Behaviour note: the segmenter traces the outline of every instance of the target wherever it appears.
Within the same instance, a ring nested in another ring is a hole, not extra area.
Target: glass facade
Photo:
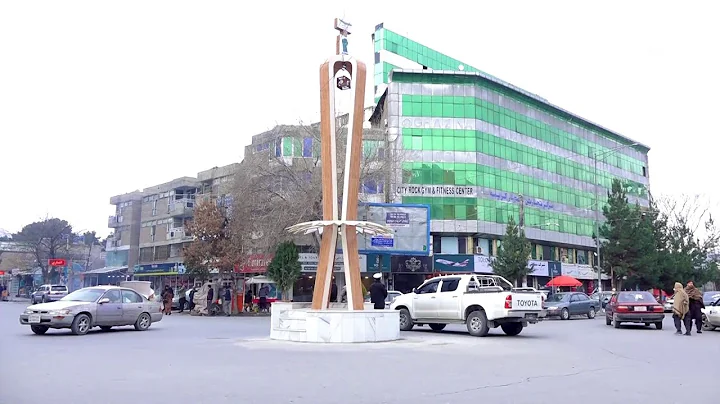
[[[648,206],[648,187],[647,148],[550,104],[542,98],[479,71],[472,67],[380,27],[375,31],[375,85],[389,85],[385,101],[389,132],[399,134],[396,148],[401,149],[402,157],[396,177],[398,202],[430,204],[432,220],[469,221],[505,224],[510,216],[519,221],[520,201],[524,202],[525,226],[571,235],[589,237],[594,235],[595,201],[595,184],[599,185],[599,206],[603,205],[613,179],[618,178],[625,184],[630,202]],[[580,249],[572,261],[586,263],[590,258]],[[429,70],[418,70],[417,63]]]

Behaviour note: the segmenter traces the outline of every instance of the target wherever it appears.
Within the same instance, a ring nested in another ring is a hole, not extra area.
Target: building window
[[[442,252],[441,245],[441,237],[436,235],[434,235],[432,236],[433,244],[433,253],[434,253],[438,254]]]
[[[311,138],[304,138],[303,141],[302,157],[312,157],[313,153],[313,139]]]
[[[458,240],[458,253],[461,254],[467,254],[467,237],[459,237]]]

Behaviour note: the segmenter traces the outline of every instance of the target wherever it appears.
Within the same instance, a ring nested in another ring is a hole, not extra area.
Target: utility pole
[[[519,220],[518,227],[520,231],[524,231],[524,197],[521,193],[519,196]],[[523,276],[522,281],[522,285],[523,287],[527,287],[527,276]]]
[[[599,196],[598,171],[598,153],[593,154],[594,160],[594,198],[595,228],[596,256],[597,284],[594,290],[602,291],[602,273],[600,263],[600,240],[599,211],[600,208],[599,203]],[[613,280],[611,278],[611,289]]]

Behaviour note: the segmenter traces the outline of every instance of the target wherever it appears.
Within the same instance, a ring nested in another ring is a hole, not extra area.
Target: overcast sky
[[[0,192],[0,227],[12,232],[46,215],[67,219],[79,230],[90,229],[106,236],[110,197],[239,160],[251,137],[278,124],[314,121],[319,117],[318,67],[334,50],[333,17],[343,17],[354,25],[349,50],[371,68],[373,59],[371,37],[375,25],[383,21],[386,27],[543,97],[553,103],[650,146],[650,179],[653,194],[699,193],[720,201],[717,175],[720,97],[719,7],[712,2],[614,1],[593,2],[561,1],[469,1],[465,2],[385,1],[131,1],[90,1],[0,1],[0,148],[2,188]],[[372,93],[370,75],[368,101]]]

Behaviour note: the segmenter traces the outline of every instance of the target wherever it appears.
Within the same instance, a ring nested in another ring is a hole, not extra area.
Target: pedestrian
[[[331,286],[330,297],[330,301],[332,302],[336,302],[337,300],[338,290],[337,285],[333,279]]]
[[[166,285],[165,289],[162,296],[163,300],[164,308],[164,314],[169,315],[171,315],[172,302],[174,295],[172,289],[169,285]]]
[[[245,311],[250,312],[252,311],[253,301],[253,294],[251,288],[247,288],[246,292],[244,296],[244,307]]]
[[[374,305],[374,309],[385,309],[385,300],[388,294],[385,286],[381,283],[382,273],[377,273],[373,275],[374,281],[370,288],[371,301]]]
[[[259,293],[259,311],[267,311],[267,298],[269,294],[269,289],[268,285],[264,285],[260,288]]]
[[[188,293],[184,284],[181,284],[181,285],[177,292],[179,297],[179,313],[183,313],[183,312],[187,303],[186,293]]]
[[[206,299],[207,301],[207,310],[208,316],[211,312],[211,311],[214,295],[214,291],[212,285],[213,284],[208,284],[208,290]]]
[[[231,290],[229,285],[226,285],[225,288],[223,298],[223,312],[224,312],[226,316],[230,316],[232,307],[231,305],[232,303],[232,295]]]
[[[696,331],[698,334],[702,333],[702,310],[705,306],[703,300],[703,295],[701,291],[696,288],[693,281],[689,281],[684,291],[687,293],[689,301],[689,318],[687,332],[689,334],[692,327],[692,320],[695,319]]]
[[[347,285],[344,285],[342,289],[341,290],[341,295],[340,299],[341,303],[347,303]]]
[[[189,294],[189,301],[188,299],[189,310],[191,311],[194,309],[195,305],[194,301],[194,297],[197,291],[197,289],[194,285]]]
[[[688,294],[684,290],[681,283],[676,282],[674,286],[673,318],[677,336],[678,335],[682,335],[682,324],[685,323],[686,335],[690,335],[690,331],[689,316],[687,315],[689,308]]]

